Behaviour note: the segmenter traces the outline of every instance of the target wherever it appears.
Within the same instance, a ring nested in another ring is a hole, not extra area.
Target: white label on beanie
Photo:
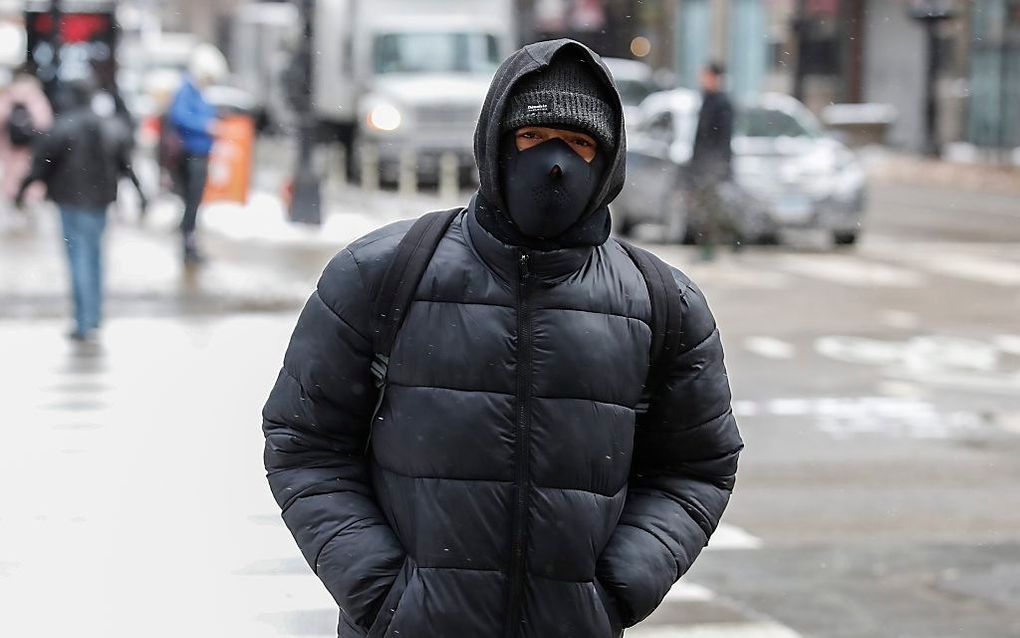
[[[528,113],[532,113],[547,112],[550,108],[548,104],[539,104],[527,105],[526,109]]]

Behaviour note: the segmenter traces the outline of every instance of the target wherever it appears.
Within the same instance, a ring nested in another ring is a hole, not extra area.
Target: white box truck
[[[313,109],[324,131],[329,131],[358,155],[367,144],[377,149],[383,179],[396,179],[401,154],[410,153],[416,158],[419,175],[437,176],[440,156],[452,152],[464,170],[472,165],[472,133],[493,73],[501,62],[517,45],[516,21],[511,0],[316,0],[313,19]],[[293,7],[283,10],[272,2],[245,6],[235,15],[235,34],[250,34],[235,40],[232,62],[242,86],[257,94],[277,81],[280,89],[268,93],[281,93],[284,80],[260,75],[257,67],[246,73],[243,65],[266,68],[265,58],[284,45],[295,51],[300,19]],[[281,29],[289,30],[289,46],[275,34]],[[245,72],[252,80],[244,82]]]

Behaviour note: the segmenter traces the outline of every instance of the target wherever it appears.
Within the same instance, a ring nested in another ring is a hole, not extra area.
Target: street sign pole
[[[937,83],[940,64],[939,33],[939,25],[946,20],[954,18],[957,14],[954,0],[913,0],[909,14],[925,28],[927,44],[927,52],[924,119],[925,129],[924,153],[932,157],[938,157],[942,154],[938,133],[938,117],[939,107],[937,91]]]
[[[293,183],[293,194],[291,202],[291,219],[296,222],[317,225],[321,224],[321,184],[314,165],[313,155],[317,134],[317,123],[315,117],[312,98],[313,84],[313,37],[314,0],[301,0],[299,5],[302,19],[302,37],[296,61],[300,69],[301,89],[299,95],[299,133],[297,158]]]
[[[41,74],[36,72],[42,77],[46,94],[55,110],[59,110],[63,103],[60,93],[60,51],[62,44],[62,38],[61,27],[63,14],[62,7],[62,0],[51,0],[49,15],[51,28],[47,39],[51,52],[51,56],[48,66]]]

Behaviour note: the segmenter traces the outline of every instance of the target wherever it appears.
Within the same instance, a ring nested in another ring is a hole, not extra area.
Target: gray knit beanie
[[[612,105],[615,101],[602,81],[585,61],[573,55],[563,54],[555,56],[550,65],[541,71],[524,76],[513,88],[504,113],[501,128],[501,134],[526,126],[561,126],[578,129],[591,134],[602,148],[612,150],[617,144],[617,115]]]

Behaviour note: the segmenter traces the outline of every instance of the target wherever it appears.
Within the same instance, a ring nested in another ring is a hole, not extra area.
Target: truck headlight
[[[393,131],[400,127],[402,120],[401,112],[394,106],[387,104],[381,104],[372,109],[368,115],[367,121],[369,126],[374,129],[382,131]]]

